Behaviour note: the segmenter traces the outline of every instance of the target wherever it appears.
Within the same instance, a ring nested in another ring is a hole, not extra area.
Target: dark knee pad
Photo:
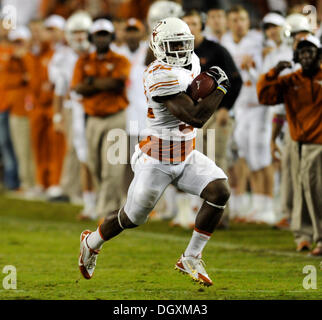
[[[213,204],[221,206],[225,206],[230,196],[230,189],[228,185],[227,180],[215,180],[208,185],[207,196],[205,200]]]
[[[123,209],[120,214],[119,212],[119,220],[120,226],[124,228],[125,229],[129,229],[137,227],[139,225],[134,224],[129,218]]]

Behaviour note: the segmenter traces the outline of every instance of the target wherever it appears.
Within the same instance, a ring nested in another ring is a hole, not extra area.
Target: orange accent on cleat
[[[85,267],[84,266],[80,266],[79,268],[81,273],[85,279],[91,279],[91,277],[88,273]]]
[[[183,270],[184,270],[184,267],[181,261],[178,261],[176,264],[177,267]]]
[[[90,230],[86,230],[81,233],[80,240],[80,251],[78,265],[79,263],[79,269],[81,273],[85,279],[91,279],[93,275],[96,264],[97,255],[99,254],[100,250],[94,250],[89,247],[87,243],[87,236],[92,233]]]
[[[199,273],[198,274],[198,278],[202,280],[203,284],[206,286],[212,286],[213,284],[213,282],[208,278]]]
[[[175,265],[175,269],[181,272],[181,273],[189,275],[190,278],[194,281],[200,284],[208,287],[209,286],[214,285],[212,281],[209,277],[207,273],[204,268],[204,264],[202,260],[198,258],[188,257],[181,256],[181,257],[177,262]]]

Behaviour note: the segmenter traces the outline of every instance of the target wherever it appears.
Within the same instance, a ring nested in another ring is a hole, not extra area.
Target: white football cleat
[[[100,250],[94,250],[88,247],[87,240],[88,236],[92,233],[90,230],[86,230],[81,233],[80,240],[80,248],[79,263],[79,268],[81,273],[85,279],[91,279],[93,275],[96,265],[97,255],[99,254]]]
[[[204,267],[205,265],[202,259],[201,258],[189,257],[185,257],[183,254],[178,261],[175,266],[175,269],[180,271],[180,272],[188,274],[193,280],[205,286],[210,286],[214,284],[208,275]]]

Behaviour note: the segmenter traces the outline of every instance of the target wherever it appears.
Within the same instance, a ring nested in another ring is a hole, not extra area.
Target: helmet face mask
[[[168,19],[161,20],[153,29],[151,37],[150,46],[157,60],[164,62],[171,66],[176,66],[181,67],[189,65],[191,63],[192,53],[194,49],[194,37],[191,33],[189,28],[184,21],[177,18],[166,18]]]
[[[92,24],[92,20],[88,13],[80,11],[75,13],[71,16],[69,18],[66,23],[65,30],[65,36],[68,43],[74,50],[79,51],[85,51],[89,49],[90,45],[88,38],[89,30]]]
[[[90,44],[88,40],[88,31],[84,30],[76,30],[78,31],[73,31],[66,34],[66,37],[69,44],[75,51],[85,51],[89,49]]]
[[[167,64],[172,65],[177,65],[184,66],[191,63],[191,53],[193,50],[193,39],[190,40],[174,40],[164,41],[166,58]]]

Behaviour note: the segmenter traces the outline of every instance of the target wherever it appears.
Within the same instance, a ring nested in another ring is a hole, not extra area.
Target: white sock
[[[269,196],[265,196],[267,195],[263,196],[265,197],[265,211],[273,212],[275,210],[273,210],[274,208],[273,203],[274,205],[273,200],[273,198]]]
[[[277,222],[276,214],[274,208],[274,201],[272,197],[266,196],[265,197],[265,217],[268,223],[269,223],[273,224]]]
[[[249,210],[249,197],[247,193],[242,193],[244,194],[236,195],[235,200],[235,205],[236,215],[239,217],[245,217],[247,214]]]
[[[265,196],[261,194],[254,194],[256,193],[252,194],[252,206],[253,210],[259,211],[260,212],[262,211],[264,206],[265,206]]]
[[[184,256],[191,256],[196,257],[201,256],[201,254],[204,248],[211,236],[211,234],[206,232],[201,231],[197,229],[196,228],[193,232],[192,237],[184,253]]]
[[[96,196],[95,192],[89,191],[84,191],[83,193],[84,209],[84,213],[88,215],[91,215],[92,213],[92,211],[94,211],[96,207]]]
[[[101,249],[102,246],[105,241],[102,237],[100,233],[100,227],[98,227],[96,231],[91,233],[88,237],[87,239],[87,243],[90,248],[94,250]]]
[[[242,194],[242,205],[245,211],[248,211],[250,206],[250,197],[249,193],[246,193]]]

